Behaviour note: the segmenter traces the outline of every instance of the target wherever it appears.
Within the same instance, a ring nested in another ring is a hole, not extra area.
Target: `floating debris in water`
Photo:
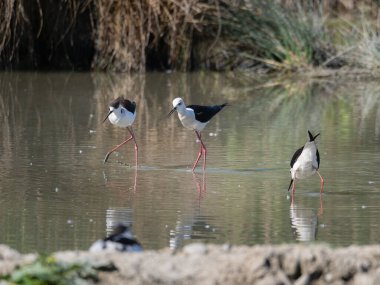
[[[55,192],[59,192],[59,188],[57,187],[55,187],[54,190]]]
[[[79,154],[82,154],[84,152],[81,150],[79,150]]]
[[[376,182],[372,181],[368,181],[368,184],[374,184]]]
[[[215,136],[215,138],[218,134],[216,132],[214,133],[210,132],[209,135],[210,136]]]
[[[362,205],[361,207],[362,209],[366,209],[368,207],[366,205]]]
[[[31,167],[33,164],[31,161],[30,163]]]
[[[96,133],[96,131],[94,130],[89,130],[90,135],[91,134]]]
[[[70,218],[68,221],[67,219],[67,224],[72,225],[73,223],[73,222]]]

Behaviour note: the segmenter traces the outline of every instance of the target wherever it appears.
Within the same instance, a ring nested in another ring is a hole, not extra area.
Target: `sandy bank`
[[[81,251],[74,251],[58,252],[54,254],[57,261],[70,263],[89,264],[98,270],[98,284],[298,284],[380,284],[380,246],[355,246],[344,248],[333,249],[327,246],[319,245],[308,246],[300,245],[258,246],[253,247],[208,245],[194,243],[176,252],[169,249],[165,249],[157,251],[146,251],[142,253],[92,253]],[[36,254],[22,255],[6,246],[0,246],[0,275],[10,274],[18,266],[31,262],[37,258]],[[90,280],[90,284],[94,282]]]

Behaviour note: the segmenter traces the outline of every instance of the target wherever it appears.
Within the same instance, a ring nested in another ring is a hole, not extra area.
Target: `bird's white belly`
[[[207,124],[208,123],[202,123],[196,120],[192,117],[187,115],[188,116],[184,116],[179,113],[178,114],[179,118],[183,126],[188,129],[193,130],[202,131]]]
[[[143,249],[140,245],[136,244],[132,245],[122,245],[124,244],[118,242],[108,241],[99,240],[95,242],[94,242],[89,249],[90,252],[98,252],[102,251],[113,252],[121,251],[134,252],[139,252],[143,251]]]
[[[302,179],[312,175],[316,172],[318,165],[313,154],[314,149],[311,149],[307,148],[309,149],[304,149],[304,150],[293,166],[292,170],[292,177],[298,179]]]
[[[126,112],[122,115],[117,115],[113,113],[110,114],[108,118],[111,123],[120,127],[127,127],[132,125],[134,121],[136,116],[136,111],[134,114],[127,112]]]
[[[311,161],[310,163],[304,164],[297,168],[295,172],[295,178],[298,179],[302,179],[311,176],[311,175],[315,174],[316,170],[313,166]]]

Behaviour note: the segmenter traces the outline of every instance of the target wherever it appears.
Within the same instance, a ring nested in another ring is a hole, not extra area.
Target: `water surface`
[[[184,73],[136,75],[132,76],[79,73],[0,73],[0,241],[22,252],[38,251],[47,253],[67,249],[87,249],[93,241],[107,234],[117,222],[122,221],[133,226],[133,231],[146,249],[175,248],[196,241],[253,245],[260,244],[294,242],[322,242],[337,246],[353,244],[371,244],[380,242],[380,117],[380,88],[377,82],[346,82],[274,79],[254,80],[253,76],[244,74]],[[176,115],[165,119],[172,106],[170,101],[179,96],[191,104],[210,104],[227,102],[231,105],[216,116],[202,134],[208,151],[207,171],[203,174],[200,168],[194,176],[190,170],[198,152],[194,133],[183,128]],[[315,176],[297,182],[294,208],[286,190],[290,182],[289,162],[293,152],[307,141],[307,129],[322,134],[317,140],[321,156],[320,172],[326,181],[323,195],[319,196],[319,177]],[[138,113],[134,127],[139,146],[139,161],[136,169],[133,145],[127,145],[111,156],[108,164],[103,164],[105,153],[128,136],[127,131],[101,121],[107,113],[107,104],[121,94],[138,103]]]

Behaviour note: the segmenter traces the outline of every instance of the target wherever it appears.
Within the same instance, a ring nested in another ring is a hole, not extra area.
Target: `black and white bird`
[[[318,170],[320,165],[320,157],[319,152],[316,145],[315,140],[319,135],[319,133],[313,137],[312,132],[308,131],[309,141],[302,147],[297,150],[294,154],[292,158],[290,163],[291,169],[290,168],[291,175],[291,179],[288,191],[290,190],[290,187],[292,187],[292,196],[294,195],[296,179],[302,179],[312,175],[316,173],[319,175],[321,184],[320,193],[322,190],[324,185],[324,181]]]
[[[133,252],[139,252],[143,251],[143,247],[141,245],[133,236],[129,228],[123,224],[118,224],[111,235],[103,239],[94,242],[89,249],[90,252],[110,251]]]
[[[190,130],[194,130],[197,137],[200,142],[200,149],[196,160],[193,166],[192,171],[194,172],[195,167],[196,167],[203,152],[204,156],[203,167],[203,172],[205,169],[207,151],[205,146],[201,138],[201,132],[207,124],[211,119],[213,117],[227,105],[227,103],[220,105],[208,106],[192,105],[186,106],[182,98],[175,98],[173,101],[173,108],[168,115],[169,116],[175,111],[177,111],[179,119],[184,127]]]
[[[103,123],[108,119],[111,123],[119,127],[123,128],[127,128],[131,136],[131,137],[127,139],[109,151],[105,156],[104,163],[106,163],[111,153],[112,153],[128,142],[133,139],[135,146],[135,155],[136,163],[137,165],[138,153],[138,148],[133,129],[132,130],[132,125],[136,117],[136,103],[123,98],[124,97],[119,97],[110,103],[109,107],[109,111],[107,115],[103,121]]]

